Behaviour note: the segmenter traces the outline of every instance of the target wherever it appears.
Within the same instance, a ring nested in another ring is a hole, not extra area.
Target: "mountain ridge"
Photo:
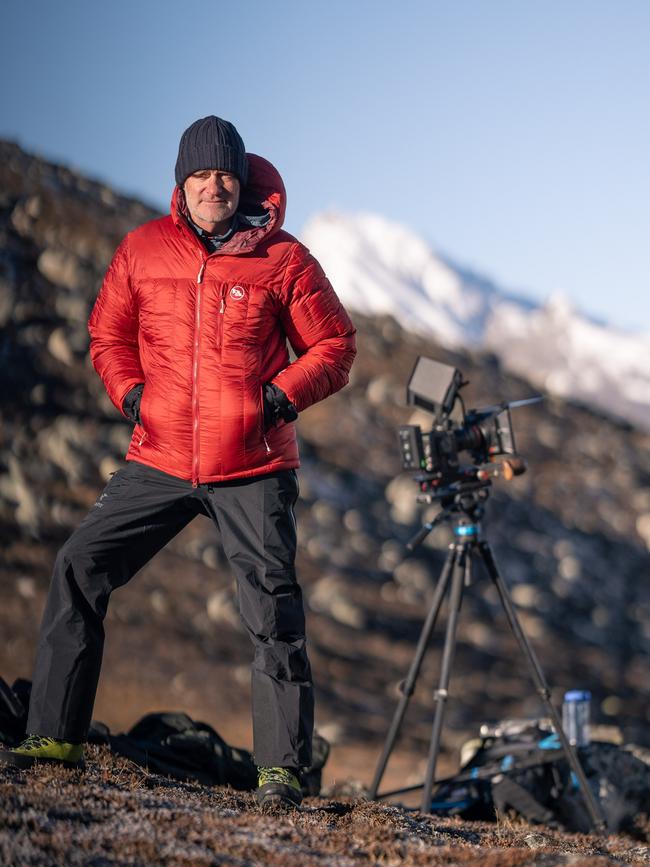
[[[390,314],[404,327],[433,338],[449,350],[488,351],[497,355],[506,369],[529,379],[533,385],[561,397],[577,400],[648,430],[650,426],[650,334],[627,332],[576,310],[564,296],[554,294],[543,304],[502,288],[488,278],[457,264],[453,259],[439,254],[422,238],[408,228],[373,213],[346,214],[332,211],[312,216],[300,236],[321,263],[345,304],[363,313]]]

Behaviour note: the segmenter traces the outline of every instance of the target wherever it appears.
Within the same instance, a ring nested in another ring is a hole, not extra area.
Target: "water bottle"
[[[578,747],[588,746],[590,742],[589,728],[591,693],[586,690],[572,690],[565,693],[562,708],[562,724],[564,732],[571,745]]]

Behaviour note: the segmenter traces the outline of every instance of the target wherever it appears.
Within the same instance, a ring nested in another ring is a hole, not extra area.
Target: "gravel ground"
[[[427,816],[401,807],[369,803],[358,798],[312,798],[305,801],[300,811],[260,813],[252,794],[182,783],[149,773],[101,747],[89,747],[86,772],[43,766],[27,772],[0,766],[0,863],[6,865],[174,865],[280,865],[288,867],[375,865],[425,865],[477,864],[483,865],[650,864],[650,822],[640,818],[632,836],[597,837],[567,834],[506,819],[498,823],[473,823]]]

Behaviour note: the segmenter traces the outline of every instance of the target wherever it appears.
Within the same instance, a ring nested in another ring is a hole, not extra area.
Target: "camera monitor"
[[[450,415],[459,390],[463,382],[462,372],[451,366],[438,362],[426,357],[419,356],[407,385],[407,403],[424,409],[439,418]]]

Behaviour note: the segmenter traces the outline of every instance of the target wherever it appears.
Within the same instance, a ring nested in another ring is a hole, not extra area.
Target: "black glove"
[[[122,409],[125,415],[132,421],[137,424],[141,424],[140,413],[140,404],[144,387],[144,383],[137,385],[128,392],[123,401]]]
[[[264,422],[264,428],[266,432],[270,427],[276,426],[281,419],[287,422],[293,421],[298,417],[298,413],[295,407],[289,400],[286,394],[277,386],[271,383],[266,383],[263,389],[264,398],[263,402]]]

